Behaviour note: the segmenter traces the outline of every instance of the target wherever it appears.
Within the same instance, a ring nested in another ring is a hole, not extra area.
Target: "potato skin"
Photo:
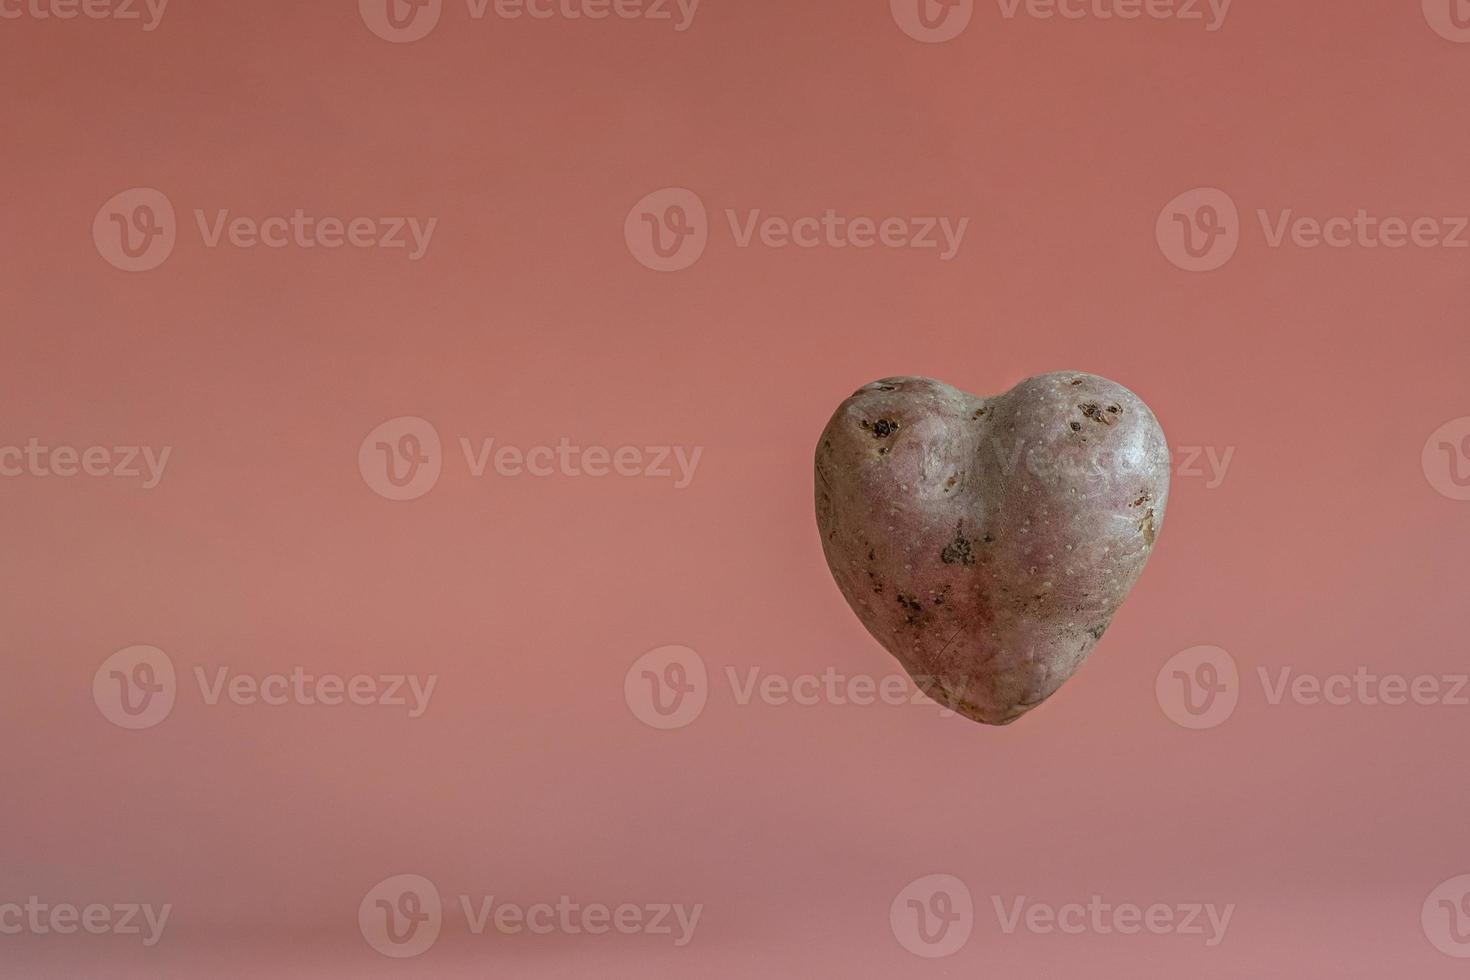
[[[998,397],[980,398],[928,377],[895,377],[867,384],[840,405],[818,441],[815,457],[816,516],[827,563],[841,591],[868,631],[895,656],[926,694],[974,721],[1008,725],[1052,695],[1085,660],[1140,573],[1162,528],[1169,493],[1170,455],[1162,429],[1145,403],[1122,385],[1083,372],[1060,372],[1029,378]]]

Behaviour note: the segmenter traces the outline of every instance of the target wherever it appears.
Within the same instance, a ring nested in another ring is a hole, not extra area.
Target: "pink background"
[[[173,903],[166,937],[152,950],[125,936],[0,936],[0,973],[31,977],[755,976],[1451,977],[1466,969],[1425,938],[1419,906],[1439,882],[1470,871],[1463,748],[1470,707],[1268,705],[1254,671],[1452,673],[1465,667],[1464,538],[1470,505],[1435,492],[1419,461],[1430,432],[1470,410],[1464,311],[1470,251],[1268,248],[1254,213],[1465,215],[1470,50],[1432,32],[1416,3],[1236,2],[1218,33],[1196,22],[1006,19],[987,1],[958,39],[928,46],[903,34],[883,0],[705,0],[688,32],[651,21],[471,20],[460,2],[417,44],[389,44],[367,30],[354,2],[174,2],[154,33],[120,22],[0,20],[3,329],[0,444],[172,445],[166,478],[150,492],[125,479],[3,479],[0,901]],[[810,450],[836,402],[875,377],[925,373],[982,393],[1058,368],[1109,375],[1148,399],[1175,445],[1236,450],[1224,483],[1179,475],[1154,560],[1089,663],[1054,699],[1012,727],[992,730],[917,707],[735,704],[723,670],[886,675],[897,668],[851,615],[825,569],[812,520]],[[378,880],[422,873],[445,893],[537,901],[704,903],[689,947],[655,936],[471,936],[453,914],[438,945],[415,960],[384,959],[357,932],[357,903]],[[93,672],[116,649],[157,644],[181,670],[438,673],[431,710],[205,705],[189,682],[163,725],[127,732],[106,722],[90,697]],[[413,215],[440,219],[429,253],[204,248],[193,208],[242,214]],[[723,211],[970,217],[956,260],[927,251],[736,248]],[[501,443],[704,446],[696,480],[469,477],[458,437]],[[1002,934],[989,896],[1083,903],[1095,892],[1111,902],[1237,904],[1227,937]],[[445,441],[444,477],[419,501],[393,504],[368,489],[355,461],[368,430],[401,414],[429,418]],[[130,275],[102,261],[88,231],[99,206],[132,186],[163,190],[181,215],[178,248],[159,269]],[[1176,727],[1155,701],[1154,677],[1173,654],[1204,643],[1230,650],[1247,680],[1234,717],[1206,732]],[[976,899],[975,935],[955,956],[929,961],[908,954],[888,927],[889,902],[912,880],[936,872],[964,879]],[[665,643],[694,647],[716,678],[702,717],[677,732],[645,727],[622,698],[629,664]],[[666,186],[691,188],[710,210],[709,249],[684,272],[650,272],[628,252],[622,223],[640,197]],[[1236,257],[1210,274],[1175,269],[1154,238],[1160,208],[1194,186],[1228,191],[1245,225]]]

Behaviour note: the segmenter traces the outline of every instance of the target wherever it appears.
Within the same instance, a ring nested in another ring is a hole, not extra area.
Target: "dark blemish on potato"
[[[1075,378],[1070,381],[1071,385],[1076,386],[1083,384],[1083,379],[1079,378]]]
[[[1155,537],[1154,514],[1154,510],[1150,507],[1145,513],[1139,524],[1139,528],[1145,539],[1146,543],[1150,546],[1154,543]]]
[[[958,474],[952,474],[946,481],[944,489],[946,493],[958,483]]]
[[[961,534],[957,534],[955,538],[944,548],[941,554],[941,561],[945,564],[962,564],[967,566],[974,564],[974,557],[971,542]]]
[[[881,447],[878,451],[878,455],[882,456],[886,456],[889,452],[889,447]]]
[[[987,533],[982,537],[982,542],[986,544],[994,543],[995,539],[991,534]]]
[[[1092,627],[1087,630],[1088,634],[1092,636],[1094,640],[1100,640],[1107,628],[1107,624],[1099,624]]]
[[[923,610],[922,604],[915,598],[899,593],[897,597],[898,603],[911,613],[905,619],[905,624],[912,625],[919,623],[919,615]]]
[[[864,429],[871,429],[871,423],[866,419],[862,419],[860,422],[860,427]]]
[[[1081,423],[1074,421],[1070,422],[1070,427],[1072,431],[1080,431],[1082,427]]]
[[[1085,418],[1087,418],[1105,425],[1111,425],[1112,421],[1102,410],[1096,403],[1088,403],[1078,406]]]
[[[897,386],[887,385],[880,385],[878,390],[887,392],[892,391],[898,390]]]
[[[886,419],[879,419],[872,427],[875,438],[885,438],[897,431],[900,426],[899,422]]]
[[[870,549],[867,556],[869,561],[873,561],[876,560],[875,549]]]
[[[884,586],[883,582],[879,580],[877,574],[870,570],[867,572],[868,578],[874,582],[872,590],[875,594],[882,595],[884,592]]]
[[[817,492],[817,514],[819,527],[826,529],[826,537],[829,541],[834,538],[837,530],[835,516],[835,509],[828,482],[819,467],[816,471],[822,483],[826,489],[819,488]]]
[[[1129,507],[1138,507],[1151,500],[1151,493],[1145,490]]]
[[[974,419],[979,419],[983,417],[986,413],[986,408],[980,408],[975,411],[972,417]]]
[[[1120,405],[1113,404],[1108,407],[1107,412],[1117,415],[1121,415],[1123,411]]]

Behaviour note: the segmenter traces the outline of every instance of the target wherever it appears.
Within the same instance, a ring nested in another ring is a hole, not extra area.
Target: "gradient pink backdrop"
[[[0,936],[0,973],[28,977],[795,976],[1454,977],[1466,969],[1425,938],[1419,906],[1439,882],[1470,871],[1464,751],[1470,708],[1268,705],[1251,679],[1229,723],[1197,733],[1172,724],[1155,701],[1154,678],[1169,656],[1202,643],[1229,649],[1242,670],[1463,672],[1467,505],[1435,492],[1419,463],[1429,433],[1469,411],[1466,251],[1267,248],[1253,213],[1453,215],[1470,211],[1470,50],[1430,31],[1418,3],[1236,2],[1218,33],[1194,22],[1006,19],[988,2],[955,41],[921,45],[898,29],[885,0],[704,0],[689,31],[644,21],[472,21],[458,2],[422,42],[390,45],[367,30],[354,2],[173,2],[156,32],[115,22],[0,20],[1,189],[0,444],[172,445],[168,474],[154,491],[116,480],[2,479],[4,684],[0,689],[0,901],[173,903],[159,946],[117,936]],[[722,671],[891,673],[895,663],[867,637],[826,573],[812,520],[810,451],[833,406],[860,384],[890,374],[929,374],[981,393],[1057,368],[1115,377],[1150,401],[1174,445],[1236,450],[1224,483],[1179,476],[1155,558],[1090,662],[1051,702],[1008,729],[988,729],[919,708],[735,704]],[[181,667],[439,674],[426,717],[368,708],[208,706],[186,689],[166,723],[135,733],[109,725],[90,699],[92,673],[116,649],[157,644]],[[416,960],[381,958],[357,932],[357,903],[375,882],[403,871],[426,875],[444,892],[540,901],[704,903],[693,944],[649,936],[471,937],[452,915],[437,946]],[[440,222],[421,262],[397,252],[204,249],[188,215],[194,207],[245,214],[415,215]],[[961,253],[735,248],[725,211],[969,216]],[[455,444],[460,435],[513,444],[702,445],[696,480],[469,478]],[[1235,902],[1228,938],[1001,934],[988,896],[1084,903],[1094,892],[1113,902]],[[443,479],[419,501],[392,504],[367,488],[355,461],[367,431],[400,414],[431,419],[447,444]],[[888,927],[889,903],[909,881],[934,872],[963,878],[977,900],[976,933],[956,956],[928,962],[904,951]],[[158,270],[128,275],[99,258],[89,227],[103,201],[134,186],[160,188],[180,211],[180,244]],[[645,727],[623,701],[624,672],[647,649],[690,645],[718,676],[703,716],[678,732]],[[710,247],[691,269],[661,275],[638,264],[623,241],[623,219],[642,196],[669,185],[693,189],[711,211]],[[1246,223],[1238,254],[1218,272],[1191,275],[1168,263],[1153,234],[1164,203],[1200,185],[1228,191]]]

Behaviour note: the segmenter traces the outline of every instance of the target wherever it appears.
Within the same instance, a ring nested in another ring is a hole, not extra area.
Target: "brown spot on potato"
[[[945,564],[960,564],[968,566],[974,564],[974,556],[971,542],[961,534],[957,534],[955,538],[944,548],[941,554],[941,561]]]

